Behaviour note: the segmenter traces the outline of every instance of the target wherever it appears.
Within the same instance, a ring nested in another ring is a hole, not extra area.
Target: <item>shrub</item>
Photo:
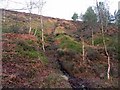
[[[118,54],[117,57],[119,61],[120,59],[120,46],[118,46],[117,49]]]
[[[38,39],[41,39],[42,35],[42,31],[41,30],[37,30],[36,35]]]
[[[32,40],[26,40],[27,43],[31,45],[32,44],[34,44],[34,41]]]
[[[102,44],[103,46],[103,40],[102,36],[100,37],[99,37],[95,39],[94,40],[94,45],[101,45]]]
[[[43,82],[42,88],[62,88],[63,85],[66,85],[63,87],[68,87],[65,82],[64,78],[63,77],[62,78],[60,74],[52,73],[50,74],[44,79],[44,84]],[[62,85],[62,86],[61,87],[61,85]]]
[[[100,59],[100,55],[96,50],[89,48],[87,51],[87,58],[90,60],[99,60]]]
[[[22,55],[21,56],[34,59],[34,58],[38,58],[38,59],[42,60],[43,63],[47,63],[48,61],[44,53],[40,53],[42,52],[36,50],[35,45],[34,47],[31,45],[29,44],[34,42],[32,41],[26,41],[18,40],[17,43],[16,51],[18,52],[18,55]]]
[[[2,33],[8,33],[12,32],[11,28],[10,30],[9,27],[3,26],[2,29]]]
[[[64,51],[60,50],[59,51],[58,49],[57,54],[61,57],[65,54]]]
[[[35,49],[35,48],[29,45],[28,41],[18,40],[17,39],[17,44],[19,48],[21,48],[25,51],[34,51]]]

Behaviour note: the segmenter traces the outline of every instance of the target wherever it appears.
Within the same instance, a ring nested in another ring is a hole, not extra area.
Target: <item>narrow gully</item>
[[[87,85],[89,84],[87,83],[83,80],[84,79],[74,77],[72,74],[71,76],[69,72],[68,74],[68,72],[65,68],[64,69],[62,64],[58,59],[57,62],[59,66],[60,69],[65,76],[68,77],[68,81],[70,84],[73,90],[79,89],[86,90],[88,89]]]

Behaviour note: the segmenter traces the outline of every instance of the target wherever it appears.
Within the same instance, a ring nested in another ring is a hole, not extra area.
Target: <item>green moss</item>
[[[44,54],[40,52],[39,52],[38,56],[44,63],[48,63],[48,60],[46,56],[44,55],[46,54]]]
[[[25,55],[29,56],[31,58],[37,58],[38,56],[38,52],[34,51],[25,51],[25,53],[24,51]]]
[[[58,35],[56,38],[56,39],[61,41],[60,45],[59,46],[60,48],[64,50],[64,49],[69,51],[76,52],[80,52],[78,53],[82,52],[82,44],[76,41],[72,38],[70,36],[64,35],[60,34],[62,35]]]

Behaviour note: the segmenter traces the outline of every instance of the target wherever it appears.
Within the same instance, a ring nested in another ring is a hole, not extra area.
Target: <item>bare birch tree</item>
[[[37,6],[38,10],[38,14],[40,14],[40,25],[42,33],[42,48],[45,53],[45,46],[44,35],[43,22],[42,11],[43,7],[46,2],[43,2],[43,0],[39,0],[35,5]],[[35,31],[34,36],[35,34],[35,33],[38,31]],[[37,30],[37,29],[36,28],[36,30]]]
[[[32,0],[29,0],[31,1],[27,3],[26,1],[27,8],[29,12],[29,35],[31,32],[31,28],[32,30],[31,24],[31,20],[32,22],[31,17],[33,6],[34,4]]]
[[[82,29],[80,40],[81,38],[82,44],[82,54],[83,64],[85,64],[86,63],[85,58],[85,43],[83,35],[83,31]]]
[[[108,52],[106,43],[105,39],[104,30],[104,26],[103,22],[104,24],[103,15],[104,15],[103,8],[100,8],[99,5],[101,4],[100,1],[98,6],[98,4],[97,0],[96,1],[97,7],[99,15],[99,18],[101,26],[101,30],[103,41],[104,49],[107,57],[108,63],[107,76],[108,79],[110,79],[110,57]]]

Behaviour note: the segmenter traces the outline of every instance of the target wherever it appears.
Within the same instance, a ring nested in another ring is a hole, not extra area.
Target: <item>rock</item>
[[[61,75],[61,77],[62,77],[66,80],[68,80],[68,77],[65,75]]]

